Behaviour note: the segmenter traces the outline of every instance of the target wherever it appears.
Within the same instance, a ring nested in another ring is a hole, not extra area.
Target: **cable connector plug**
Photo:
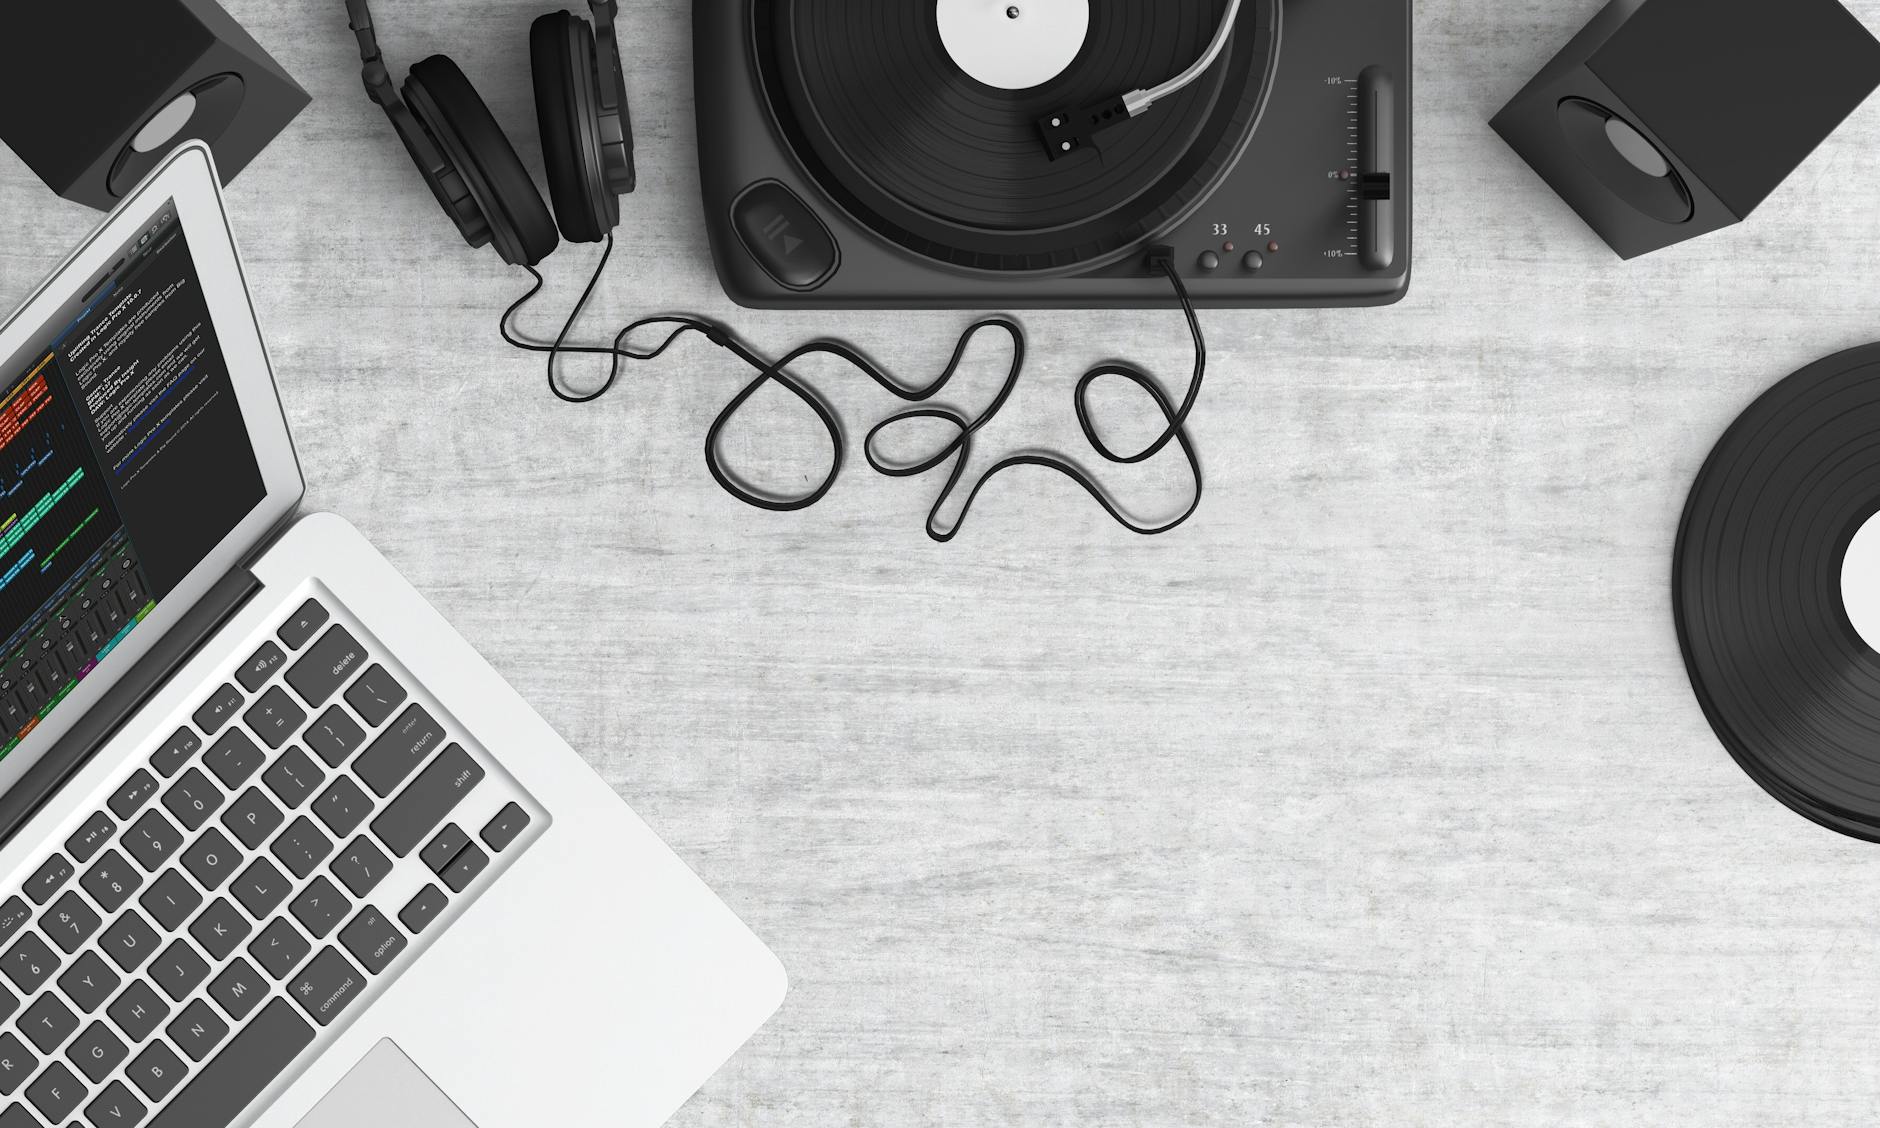
[[[1172,246],[1159,244],[1150,247],[1146,256],[1146,265],[1153,272],[1174,274],[1176,270],[1175,261],[1175,251]]]

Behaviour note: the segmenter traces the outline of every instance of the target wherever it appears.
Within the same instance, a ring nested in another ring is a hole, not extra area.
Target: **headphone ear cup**
[[[595,41],[591,25],[568,12],[560,10],[538,18],[531,26],[530,47],[537,116],[551,198],[562,235],[573,242],[599,242],[618,222],[620,205],[605,179],[596,90]]]
[[[460,68],[446,56],[434,55],[413,66],[404,86],[405,100],[460,172],[489,224],[492,243],[504,260],[514,265],[534,266],[554,251],[559,242],[554,221],[509,140]]]

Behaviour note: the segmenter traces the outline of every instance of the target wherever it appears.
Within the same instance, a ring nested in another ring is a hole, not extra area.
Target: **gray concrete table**
[[[1763,387],[1817,356],[1880,337],[1880,101],[1865,106],[1747,225],[1624,266],[1486,128],[1487,117],[1598,7],[1594,0],[1428,0],[1417,14],[1417,268],[1410,298],[1389,310],[1206,314],[1215,364],[1194,428],[1210,477],[1203,511],[1180,535],[1147,541],[1119,532],[1072,486],[1041,473],[1001,480],[952,547],[930,546],[920,528],[935,482],[881,480],[857,465],[820,509],[792,517],[751,512],[717,491],[699,456],[705,427],[744,377],[698,343],[628,374],[612,398],[582,410],[549,399],[537,363],[498,346],[494,321],[528,280],[456,242],[384,122],[363,98],[339,2],[229,5],[316,99],[229,194],[315,505],[348,515],[777,950],[794,978],[785,1008],[674,1121],[692,1126],[1770,1123],[1862,1118],[1880,1104],[1880,851],[1812,827],[1761,794],[1714,741],[1685,683],[1668,608],[1670,552],[1684,493],[1716,435]],[[626,3],[641,171],[593,330],[657,309],[728,315],[764,348],[839,330],[908,371],[936,370],[969,314],[782,315],[735,312],[715,287],[698,202],[687,4]],[[1175,314],[1027,314],[1039,363],[979,454],[1075,440],[1070,387],[1085,366],[1120,354],[1180,380],[1190,352]],[[379,0],[385,44],[403,65],[439,49],[462,62],[539,173],[525,35],[541,3]],[[0,297],[17,300],[97,219],[48,195],[11,157],[0,159]],[[811,421],[780,398],[730,446],[772,481],[802,480],[823,458]],[[1104,472],[1131,506],[1158,513],[1184,502],[1178,467]],[[858,429],[895,405],[839,368],[810,371]],[[593,260],[584,247],[549,262],[551,306],[568,302]],[[1000,363],[988,348],[956,399],[983,404]]]

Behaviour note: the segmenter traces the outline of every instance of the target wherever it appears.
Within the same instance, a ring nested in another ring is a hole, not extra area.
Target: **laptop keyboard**
[[[88,1125],[92,1128],[223,1128],[325,1034],[337,1031],[541,831],[547,819],[490,757],[449,727],[401,667],[368,645],[329,595],[307,598],[164,739],[11,891],[0,891],[0,1096],[8,1099],[0,1128]]]

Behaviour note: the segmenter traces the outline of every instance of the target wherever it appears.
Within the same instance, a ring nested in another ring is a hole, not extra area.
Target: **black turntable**
[[[1410,0],[1243,0],[1224,48],[1188,85],[1132,118],[1118,99],[1204,62],[1233,0],[694,0],[701,179],[714,258],[725,291],[743,305],[771,308],[1134,307],[1166,305],[1169,288],[1144,255],[1150,244],[1169,246],[1199,306],[1290,307],[1388,304],[1404,295],[1410,271]]]

